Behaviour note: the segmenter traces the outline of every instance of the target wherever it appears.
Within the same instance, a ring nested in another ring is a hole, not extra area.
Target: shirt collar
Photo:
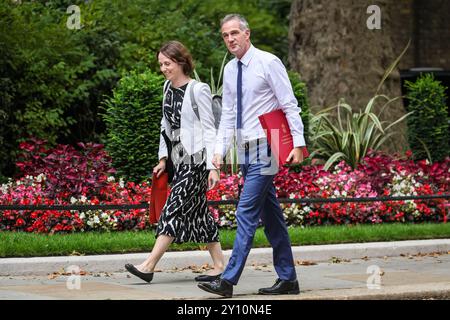
[[[244,55],[240,60],[241,61],[243,65],[248,66],[248,65],[256,50],[254,46],[252,45],[251,45],[247,52]]]

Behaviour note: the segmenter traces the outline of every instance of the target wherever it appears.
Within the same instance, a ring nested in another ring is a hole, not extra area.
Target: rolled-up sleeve
[[[294,147],[300,147],[306,145],[304,137],[304,126],[300,115],[301,109],[299,106],[294,94],[292,88],[286,69],[280,60],[278,59],[273,59],[267,67],[267,76],[268,82],[272,89],[276,97],[281,108],[286,115],[292,134]]]

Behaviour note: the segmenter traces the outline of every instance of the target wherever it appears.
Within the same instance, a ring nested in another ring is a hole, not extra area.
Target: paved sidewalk
[[[272,285],[276,277],[271,261],[271,249],[253,249],[239,284],[234,287],[234,299],[273,299],[293,300],[330,299],[450,299],[450,239],[437,240],[409,241],[298,247],[293,248],[301,290],[300,295],[278,296],[262,296],[256,295],[258,288]],[[164,299],[168,300],[189,299],[215,299],[217,296],[205,292],[199,289],[193,279],[211,259],[206,251],[194,252],[168,252],[157,267],[163,270],[156,273],[152,283],[148,284],[124,271],[124,263],[139,263],[147,254],[132,254],[97,256],[82,256],[16,259],[12,258],[0,259],[0,300],[21,299]],[[77,268],[81,268],[81,275],[70,273]],[[230,251],[224,252],[228,258]]]

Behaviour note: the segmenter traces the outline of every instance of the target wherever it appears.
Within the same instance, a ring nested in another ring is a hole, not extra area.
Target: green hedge
[[[293,88],[294,94],[298,102],[298,106],[302,109],[300,114],[304,125],[304,136],[307,146],[309,145],[309,121],[311,116],[310,113],[310,109],[309,102],[307,94],[307,88],[305,83],[301,79],[299,74],[293,71],[288,72],[289,79]]]
[[[113,165],[117,170],[117,174],[126,180],[140,182],[151,177],[152,169],[157,163],[158,155],[160,124],[162,116],[161,108],[162,100],[162,90],[164,78],[150,71],[142,73],[133,72],[120,80],[117,87],[113,91],[113,96],[105,101],[106,111],[103,116],[106,126],[106,148],[113,159]]]
[[[406,81],[405,85],[407,89],[407,99],[409,100],[408,111],[415,111],[408,119],[408,140],[415,159],[431,158],[430,161],[440,161],[450,154],[449,144],[450,138],[449,134],[448,113],[448,107],[446,104],[445,86],[442,85],[440,81],[435,80],[433,74],[423,74],[414,82]]]

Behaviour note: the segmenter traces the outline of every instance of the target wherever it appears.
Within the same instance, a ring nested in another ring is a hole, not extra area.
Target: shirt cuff
[[[158,157],[159,160],[163,159],[161,158],[166,158],[166,159],[168,158],[168,154],[167,151],[165,152],[159,152]]]
[[[304,138],[303,135],[296,135],[298,136],[293,136],[293,146],[296,147],[301,147],[306,146],[306,143]]]

